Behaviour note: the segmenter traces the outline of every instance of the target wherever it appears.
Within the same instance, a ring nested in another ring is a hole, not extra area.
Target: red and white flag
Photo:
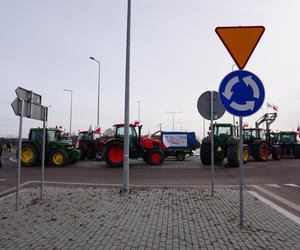
[[[297,131],[299,138],[300,136],[300,127],[298,123]]]
[[[278,109],[279,107],[273,104],[272,103],[272,107],[274,111],[278,112]]]

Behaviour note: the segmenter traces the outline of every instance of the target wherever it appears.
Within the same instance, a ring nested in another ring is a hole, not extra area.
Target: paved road
[[[292,159],[284,159],[280,161],[256,162],[250,162],[245,165],[245,179],[246,187],[260,194],[296,215],[300,218],[300,160]],[[130,166],[130,185],[147,185],[170,186],[210,186],[211,181],[210,176],[210,167],[204,166],[200,163],[199,158],[191,157],[182,162],[171,159],[167,159],[162,166],[155,166],[145,165],[143,161],[131,161]],[[95,161],[85,161],[61,168],[57,168],[45,167],[45,180],[49,182],[83,183],[102,184],[112,184],[121,186],[122,180],[122,168],[109,168],[103,163]],[[13,191],[16,183],[16,163],[9,161],[10,153],[5,153],[2,161],[4,166],[0,171],[0,195],[3,195],[5,190],[10,189]],[[215,186],[222,186],[239,185],[239,168],[225,168],[218,164],[215,169]],[[30,167],[28,168],[22,168],[22,177],[21,182],[26,184],[31,181],[39,181],[41,173],[40,167]]]

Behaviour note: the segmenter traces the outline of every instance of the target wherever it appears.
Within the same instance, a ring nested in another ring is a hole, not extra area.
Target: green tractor
[[[218,123],[220,124],[215,123],[213,127],[214,145],[214,161],[217,163],[223,163],[224,159],[227,158],[227,166],[232,167],[239,167],[239,141],[236,136],[237,129],[234,125],[227,123]],[[211,164],[211,135],[203,139],[200,148],[200,155],[201,161],[203,165],[207,165]],[[249,149],[245,144],[243,147],[243,162],[247,164],[249,157]]]
[[[80,150],[74,148],[74,145],[69,141],[62,138],[60,129],[55,128],[46,129],[45,154],[45,162],[49,162],[51,166],[58,167],[63,166],[66,164],[71,163],[73,164],[80,159]],[[37,165],[41,163],[42,155],[42,148],[43,128],[31,128],[29,134],[29,139],[22,142],[21,159],[22,166],[32,166]]]
[[[289,131],[282,131],[278,133],[278,138],[277,136],[278,143],[281,149],[282,154],[283,158],[285,156],[293,156],[297,159],[300,159],[300,142],[297,141],[297,132]]]

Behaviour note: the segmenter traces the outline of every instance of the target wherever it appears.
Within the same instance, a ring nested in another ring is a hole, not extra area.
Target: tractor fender
[[[202,144],[210,144],[211,142],[211,138],[210,137],[207,137],[203,138],[201,145]]]
[[[123,145],[123,139],[119,138],[110,138],[112,139],[108,139],[104,144],[104,146],[105,146],[111,143],[111,142],[118,141],[122,143]]]
[[[38,155],[39,158],[42,151],[41,145],[38,145],[40,144],[33,141],[29,140],[23,140],[22,143],[22,147],[24,143],[30,144],[34,146],[37,151]]]

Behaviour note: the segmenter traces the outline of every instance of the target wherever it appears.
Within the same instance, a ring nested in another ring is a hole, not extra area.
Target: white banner
[[[185,134],[163,134],[163,142],[167,148],[170,147],[187,147],[187,135]]]

